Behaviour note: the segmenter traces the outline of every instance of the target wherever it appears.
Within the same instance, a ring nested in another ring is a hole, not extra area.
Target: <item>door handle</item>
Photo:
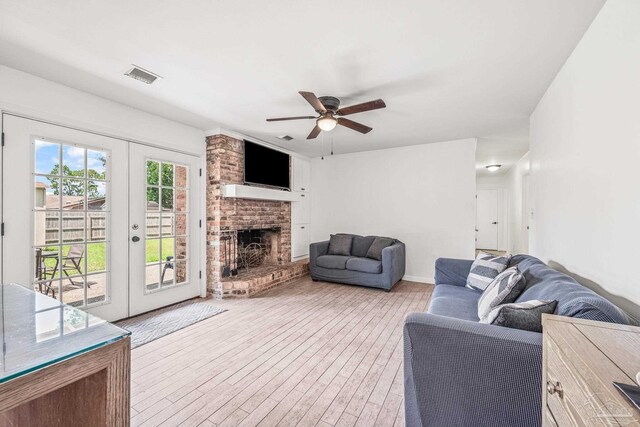
[[[497,225],[499,223],[497,222],[492,222],[493,225]]]
[[[140,241],[140,237],[136,236],[133,236],[131,240],[134,242],[136,242]]]

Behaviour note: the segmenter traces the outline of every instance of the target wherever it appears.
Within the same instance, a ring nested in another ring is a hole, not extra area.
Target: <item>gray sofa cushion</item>
[[[331,235],[330,237],[328,253],[330,255],[340,255],[347,256],[351,255],[351,248],[353,239],[353,235],[341,234]]]
[[[352,257],[347,261],[346,265],[346,269],[356,271],[367,273],[378,274],[382,272],[382,265],[381,261],[360,257]]]
[[[624,312],[606,299],[587,288],[579,284],[572,278],[551,268],[535,257],[524,255],[513,256],[512,264],[518,266],[519,271],[523,272],[528,286],[515,302],[521,302],[535,300],[558,301],[555,314],[565,316],[622,324],[630,324],[631,320]]]
[[[395,240],[390,238],[382,237],[376,237],[367,252],[366,257],[378,260],[382,260],[382,250],[385,248],[394,244]]]
[[[367,237],[359,236],[354,236],[351,249],[351,255],[358,257],[366,257],[368,251],[372,244],[375,239],[375,236],[365,236]]]
[[[345,270],[347,261],[351,258],[350,256],[336,255],[323,255],[316,258],[316,264],[320,267],[331,269],[336,269]]]
[[[435,286],[428,310],[429,313],[443,316],[478,322],[478,300],[481,294],[466,287],[453,285],[442,284]]]

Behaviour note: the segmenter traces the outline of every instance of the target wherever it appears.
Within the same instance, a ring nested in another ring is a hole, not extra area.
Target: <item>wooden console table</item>
[[[62,304],[58,301],[15,284],[2,285],[2,335],[4,348],[0,368],[0,426],[128,426],[130,414],[130,343],[129,332],[78,309]]]
[[[636,385],[636,376],[640,371],[640,328],[551,315],[543,315],[543,426],[640,426],[640,412],[614,387],[613,382]]]

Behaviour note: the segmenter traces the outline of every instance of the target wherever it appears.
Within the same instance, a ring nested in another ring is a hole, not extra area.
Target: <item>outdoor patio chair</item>
[[[165,273],[167,269],[174,269],[174,260],[173,262],[174,257],[172,256],[166,256],[166,261],[163,267],[161,274],[161,278],[160,283],[162,284],[164,283],[164,279]]]
[[[39,292],[47,296],[50,290],[52,293],[52,297],[55,298],[55,289],[51,285],[51,281],[45,281],[48,279],[47,275],[49,274],[41,248],[37,248],[35,252],[35,279],[37,283]],[[56,272],[52,272],[51,274],[52,278],[55,273]]]
[[[63,259],[62,267],[62,271],[73,286],[80,284],[73,281],[70,276],[74,275],[76,272],[81,275],[83,274],[81,269],[82,261],[84,256],[85,250],[85,246],[82,244],[71,245],[66,255]],[[91,287],[90,286],[87,282],[87,287]]]

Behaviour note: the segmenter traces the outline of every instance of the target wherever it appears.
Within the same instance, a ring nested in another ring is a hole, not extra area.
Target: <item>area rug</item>
[[[138,316],[116,322],[116,325],[131,332],[131,344],[132,348],[138,347],[184,328],[221,313],[227,310],[215,307],[201,299],[194,299],[170,306]]]

